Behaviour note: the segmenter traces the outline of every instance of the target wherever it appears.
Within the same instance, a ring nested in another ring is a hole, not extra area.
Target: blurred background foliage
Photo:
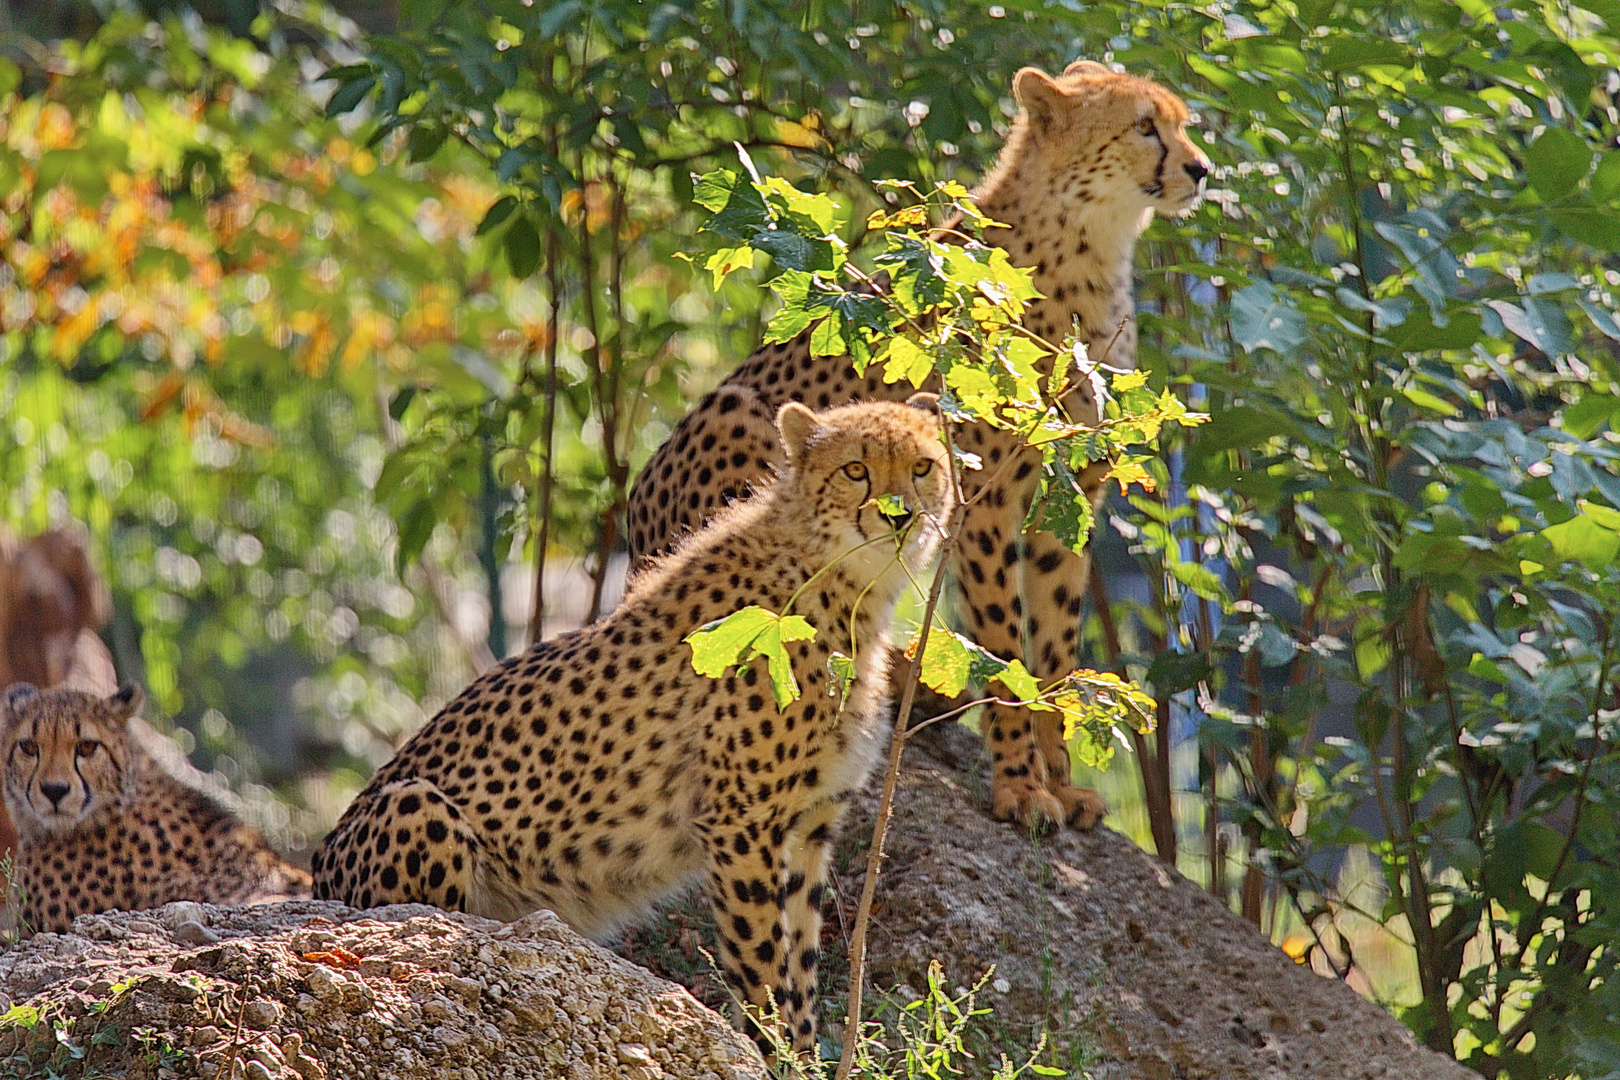
[[[108,642],[204,761],[255,792],[292,847],[318,834],[392,745],[491,657],[612,604],[626,485],[677,417],[758,341],[765,291],[735,277],[718,291],[677,254],[697,251],[690,174],[733,163],[738,142],[776,174],[847,200],[857,260],[875,178],[974,180],[992,161],[1012,112],[1013,71],[1090,56],[1157,78],[1186,96],[1216,167],[1205,204],[1185,221],[1156,223],[1138,260],[1144,368],[1214,419],[1174,437],[1153,495],[1112,504],[1087,629],[1093,663],[1141,678],[1161,703],[1158,735],[1138,738],[1121,821],[1310,963],[1396,1008],[1423,1040],[1491,1077],[1620,1076],[1616,691],[1620,479],[1616,475],[1620,4],[1345,0],[1108,5],[1024,0],[994,5],[716,0],[350,4],[343,11],[282,1],[55,3],[0,10],[0,519],[29,532],[68,516],[88,524],[117,604]]]

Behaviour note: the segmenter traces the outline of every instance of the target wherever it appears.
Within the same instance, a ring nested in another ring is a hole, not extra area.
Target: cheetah
[[[128,683],[106,698],[70,688],[41,689],[17,682],[0,695],[0,747],[4,752],[4,798],[19,833],[11,884],[21,897],[20,920],[25,930],[65,932],[76,915],[117,909],[138,911],[181,899],[241,905],[310,896],[310,875],[280,860],[260,834],[203,794],[169,775],[142,749],[127,727],[145,697],[138,685]]]
[[[1056,79],[1033,67],[1018,71],[1012,87],[1020,109],[996,166],[974,193],[983,212],[1003,227],[986,230],[985,241],[1005,249],[1013,264],[1030,269],[1043,296],[1028,309],[1024,325],[1056,345],[1076,328],[1094,360],[1115,368],[1134,368],[1137,343],[1132,292],[1133,245],[1156,211],[1183,213],[1197,202],[1210,163],[1184,132],[1190,114],[1180,98],[1148,79],[1118,73],[1092,61],[1076,61]],[[769,419],[786,400],[823,408],[856,400],[893,399],[914,392],[907,383],[885,384],[877,365],[859,377],[845,357],[811,356],[808,331],[790,341],[762,347],[686,415],[639,475],[628,502],[627,530],[633,567],[655,557],[721,507],[748,494],[783,458]],[[1047,681],[1069,672],[1077,661],[1080,611],[1090,563],[1049,533],[1022,529],[1039,478],[1040,456],[1018,448],[1015,436],[976,424],[953,434],[961,447],[980,457],[984,468],[963,476],[964,497],[992,488],[968,511],[950,567],[959,586],[961,620],[983,646],[1006,658],[1020,657],[1036,676]],[[1097,792],[1072,785],[1071,762],[1055,715],[995,704],[986,718],[994,815],[1044,832],[1066,820],[1082,830],[1094,826],[1106,809]],[[1082,377],[1067,406],[1076,419],[1094,423],[1100,415],[1099,395]],[[1085,478],[1094,503],[1100,501],[1104,469],[1094,468]]]
[[[889,665],[888,626],[900,589],[931,559],[955,500],[935,396],[920,393],[907,401],[854,404],[817,414],[798,402],[783,404],[775,421],[785,460],[782,474],[753,498],[727,509],[636,578],[622,604],[601,622],[528,648],[488,670],[419,730],[371,780],[313,856],[315,895],[360,906],[416,901],[504,920],[547,907],[585,935],[603,938],[691,880],[706,873],[726,979],[738,1000],[781,1017],[797,1050],[813,1046],[815,982],[828,849],[847,802],[882,751]],[[717,680],[696,673],[687,635],[750,604],[803,616],[817,633],[787,646],[802,697],[779,709],[762,657]],[[854,679],[846,689],[829,671],[835,652],[853,658]],[[738,1016],[768,1055],[771,1041],[764,1029]]]

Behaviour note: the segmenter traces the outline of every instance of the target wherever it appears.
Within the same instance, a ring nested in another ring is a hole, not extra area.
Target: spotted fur
[[[1134,244],[1155,211],[1181,213],[1197,199],[1209,162],[1183,131],[1189,115],[1181,99],[1147,79],[1118,74],[1096,63],[1079,60],[1055,79],[1032,67],[1019,71],[1012,88],[1021,108],[996,167],[975,192],[987,216],[1007,227],[990,230],[986,240],[1006,250],[1013,264],[1030,268],[1044,297],[1029,308],[1025,326],[1056,344],[1077,326],[1093,360],[1118,368],[1134,367],[1136,346],[1131,269]],[[632,560],[648,560],[770,475],[783,456],[768,420],[784,401],[799,401],[821,408],[861,399],[895,399],[913,391],[907,384],[884,385],[877,367],[861,378],[844,357],[812,357],[807,333],[792,341],[761,348],[686,416],[640,474],[629,499],[628,528]],[[1065,674],[1076,662],[1080,605],[1090,567],[1050,534],[1021,529],[1038,477],[1038,455],[1020,451],[1012,437],[984,425],[956,432],[960,445],[981,457],[985,469],[965,476],[964,494],[994,487],[967,515],[961,550],[951,565],[961,585],[963,620],[981,643],[1004,657],[1019,657],[1043,680]],[[1070,759],[1053,715],[996,706],[985,727],[992,757],[992,807],[998,816],[1042,828],[1064,820],[1089,829],[1106,809],[1094,791],[1072,786]],[[1089,379],[1081,379],[1067,407],[1079,419],[1096,420],[1100,409]],[[1089,475],[1096,499],[1103,469]]]
[[[62,687],[43,691],[19,682],[0,695],[0,746],[4,753],[4,797],[20,836],[11,883],[22,899],[21,920],[27,929],[62,932],[78,914],[157,907],[176,900],[242,904],[309,896],[309,875],[276,857],[261,835],[207,797],[164,772],[131,737],[127,722],[138,712],[143,694],[131,683],[106,698]]]
[[[624,602],[602,622],[533,646],[487,671],[430,721],[375,775],[313,857],[316,895],[362,906],[413,900],[505,920],[547,907],[585,934],[601,937],[696,877],[707,876],[728,981],[741,1000],[766,1010],[774,1001],[800,1049],[813,1045],[815,977],[827,851],[849,795],[862,784],[882,740],[892,607],[908,576],[930,559],[953,498],[933,398],[922,394],[910,404],[867,403],[816,414],[800,404],[785,404],[777,418],[778,439],[786,449],[784,474],[755,498],[727,510],[636,579]],[[764,663],[757,659],[718,680],[696,673],[685,637],[706,624],[753,604],[781,613],[795,596],[792,610],[814,626],[816,638],[788,646],[802,697],[778,710]],[[855,677],[846,699],[828,673],[833,651],[855,657]],[[874,501],[887,493],[903,500],[903,512]]]

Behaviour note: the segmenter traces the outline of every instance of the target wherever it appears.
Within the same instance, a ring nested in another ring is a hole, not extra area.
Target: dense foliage
[[[1110,510],[1150,585],[1148,598],[1099,606],[1088,625],[1095,666],[1134,673],[1160,701],[1160,732],[1135,746],[1156,845],[1260,922],[1282,902],[1319,937],[1318,957],[1342,971],[1356,961],[1332,867],[1346,846],[1366,846],[1383,866],[1387,904],[1366,912],[1405,941],[1421,979],[1403,1014],[1423,1038],[1489,1076],[1620,1076],[1615,725],[1620,481],[1615,472],[1620,153],[1616,146],[1620,5],[1336,0],[1186,5],[752,3],[405,3],[402,32],[368,40],[316,8],[267,8],[240,38],[188,15],[110,14],[94,37],[0,69],[0,520],[30,528],[69,514],[89,523],[117,598],[116,653],[211,750],[276,779],[243,734],[298,717],[347,773],[301,793],[326,819],[400,731],[506,638],[463,612],[469,590],[540,625],[535,603],[506,595],[508,561],[588,551],[602,605],[627,482],[688,399],[746,352],[762,333],[764,259],[717,283],[693,239],[708,212],[691,175],[737,165],[735,143],[793,186],[830,192],[846,212],[836,229],[856,266],[873,266],[878,179],[970,181],[996,152],[1015,68],[1092,56],[1159,78],[1193,103],[1218,174],[1192,219],[1150,232],[1141,284],[1146,393],[1173,392],[1212,421],[1166,433],[1154,489]],[[1174,770],[1171,733],[1196,722],[1198,771]]]

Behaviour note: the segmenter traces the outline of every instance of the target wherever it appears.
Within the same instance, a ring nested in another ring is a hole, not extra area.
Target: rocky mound
[[[68,935],[39,934],[0,956],[0,1012],[15,1005],[0,1028],[0,1075],[255,1080],[616,1078],[734,1080],[766,1076],[754,1047],[685,992],[579,937],[547,911],[507,925],[410,904],[359,912],[332,902],[301,901],[243,909],[178,902],[153,911],[80,917]]]
[[[871,983],[908,996],[925,990],[929,961],[942,961],[951,987],[973,983],[993,965],[996,975],[977,1000],[1018,1045],[1033,1047],[1044,1030],[1060,1064],[1081,1064],[1097,1080],[1318,1080],[1478,1080],[1477,1074],[1417,1044],[1402,1024],[1343,984],[1296,964],[1235,914],[1180,874],[1105,827],[1087,835],[1069,831],[1037,841],[987,818],[981,743],[955,724],[923,731],[909,750],[891,827],[869,951]],[[864,871],[864,858],[839,882],[842,910],[853,912]],[[869,793],[849,833],[868,838],[876,797]]]

